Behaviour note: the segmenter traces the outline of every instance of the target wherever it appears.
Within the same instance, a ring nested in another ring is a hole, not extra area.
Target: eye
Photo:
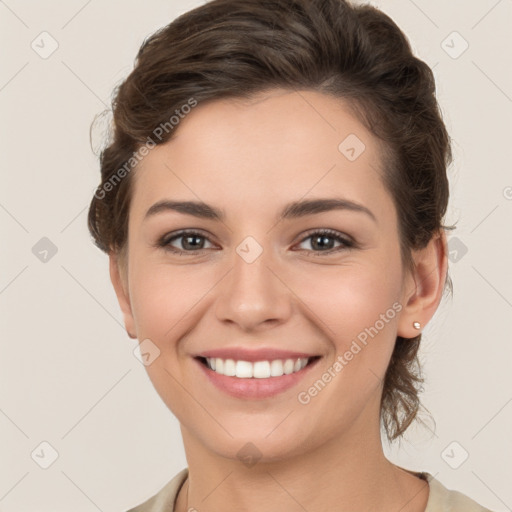
[[[178,233],[172,234],[172,236],[166,235],[158,241],[158,246],[163,248],[167,251],[181,255],[184,254],[191,254],[199,252],[209,247],[204,247],[205,241],[209,242],[207,237],[201,233],[196,231],[183,231]],[[178,242],[178,247],[173,246],[172,244]]]
[[[313,252],[331,254],[354,247],[357,244],[348,237],[342,235],[336,231],[327,229],[310,232],[308,236],[302,240],[301,244],[309,240],[309,243],[312,248]],[[332,247],[335,242],[342,244],[336,248]],[[309,249],[301,249],[305,250],[309,251]]]
[[[156,244],[165,250],[178,255],[190,255],[199,253],[204,250],[213,247],[207,236],[197,231],[183,231],[176,233],[168,234],[162,237]],[[307,237],[303,238],[300,244],[304,244],[308,239],[312,249],[299,249],[303,251],[318,253],[316,255],[327,255],[351,248],[356,246],[355,242],[348,237],[341,234],[333,230],[325,229],[310,232]],[[337,247],[332,247],[335,242],[341,245]],[[210,247],[205,247],[205,242],[210,244]]]

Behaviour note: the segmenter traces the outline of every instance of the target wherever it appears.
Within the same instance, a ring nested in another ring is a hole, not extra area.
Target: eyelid
[[[355,246],[356,242],[354,238],[349,235],[330,228],[314,228],[307,231],[301,235],[300,243],[301,242],[315,234],[325,234],[340,239],[347,244],[351,244]]]
[[[204,230],[196,228],[185,228],[187,229],[176,230],[178,231],[169,232],[160,237],[158,241],[167,242],[172,240],[181,236],[190,235],[198,235],[209,239],[212,235]]]

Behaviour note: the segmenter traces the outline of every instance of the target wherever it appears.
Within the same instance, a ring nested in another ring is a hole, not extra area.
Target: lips
[[[295,387],[309,374],[317,367],[321,356],[314,357],[302,360],[308,362],[306,365],[291,373],[278,376],[270,376],[262,378],[240,378],[236,376],[229,376],[221,374],[209,367],[205,358],[199,356],[194,358],[196,367],[209,383],[222,392],[235,398],[247,400],[247,399],[256,400],[268,399]],[[267,351],[267,357],[271,354]],[[290,354],[289,351],[284,354]],[[301,361],[300,357],[297,361]]]
[[[210,358],[231,359],[251,362],[281,360],[293,359],[294,360],[299,359],[319,357],[319,354],[305,352],[289,351],[281,349],[271,348],[248,349],[243,347],[233,347],[231,348],[221,348],[208,350],[197,354],[193,357],[206,359]]]

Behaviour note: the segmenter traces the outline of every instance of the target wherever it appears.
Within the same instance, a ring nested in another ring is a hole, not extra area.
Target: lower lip
[[[272,397],[289,389],[298,384],[316,365],[321,358],[314,360],[298,372],[278,377],[260,378],[239,378],[222,375],[212,370],[204,364],[198,359],[195,360],[210,382],[214,384],[220,390],[236,398],[249,399],[262,399]]]

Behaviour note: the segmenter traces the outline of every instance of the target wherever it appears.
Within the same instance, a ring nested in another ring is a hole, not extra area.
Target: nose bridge
[[[259,325],[270,320],[282,322],[290,313],[291,308],[290,299],[287,289],[276,276],[274,270],[276,259],[270,247],[262,242],[258,242],[254,237],[248,236],[234,250],[232,261],[232,269],[223,285],[217,302],[216,313],[219,320],[236,322],[244,330],[255,328]]]

